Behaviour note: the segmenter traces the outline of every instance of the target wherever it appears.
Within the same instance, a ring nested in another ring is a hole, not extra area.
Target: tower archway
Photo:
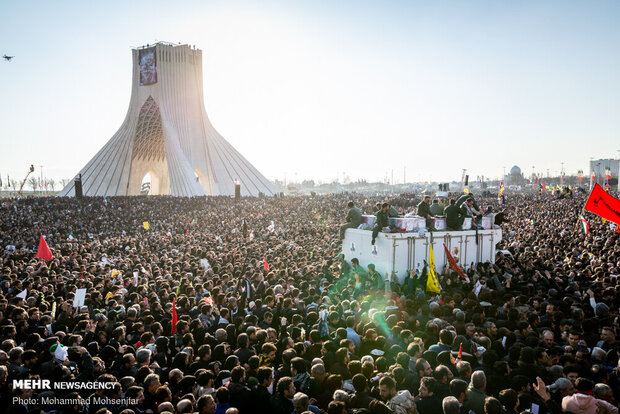
[[[128,185],[128,195],[138,195],[142,193],[142,185],[147,174],[150,181],[149,194],[154,195],[170,194],[170,184],[168,166],[164,142],[162,121],[159,107],[153,98],[149,95],[140,110],[136,130],[133,141],[130,177]]]

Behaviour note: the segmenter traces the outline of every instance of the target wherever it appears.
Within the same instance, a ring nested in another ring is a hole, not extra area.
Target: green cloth
[[[392,206],[391,205],[387,213],[388,215],[388,217],[399,217],[399,213],[398,213],[397,209]]]

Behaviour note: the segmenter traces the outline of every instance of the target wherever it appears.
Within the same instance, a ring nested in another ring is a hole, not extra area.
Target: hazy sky
[[[0,54],[16,55],[12,62],[0,61],[0,174],[21,180],[30,164],[43,165],[44,176],[71,179],[120,127],[129,105],[131,77],[131,48],[161,40],[195,45],[203,51],[205,106],[214,127],[269,179],[311,178],[329,182],[345,172],[351,179],[381,180],[394,174],[395,182],[402,182],[404,166],[407,180],[460,180],[462,167],[468,169],[470,176],[500,177],[505,166],[519,165],[527,175],[532,171],[557,173],[563,161],[568,174],[587,167],[589,157],[619,157],[620,143],[620,3],[616,1],[380,1],[49,1],[2,1],[1,3]]]

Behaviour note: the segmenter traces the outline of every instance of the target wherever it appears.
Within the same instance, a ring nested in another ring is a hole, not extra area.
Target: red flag
[[[35,257],[37,257],[47,261],[53,260],[53,256],[44,238],[41,233],[40,237],[40,241],[38,247],[37,253]]]
[[[267,274],[268,272],[269,274],[269,265],[265,257],[264,259],[264,268]]]
[[[172,307],[172,311],[171,330],[171,335],[173,335],[176,333],[177,315],[176,308],[176,304],[175,302],[176,298],[173,298]]]
[[[620,201],[607,193],[599,184],[595,184],[587,201],[584,209],[589,211],[599,216],[615,223],[620,223]]]
[[[203,298],[203,299],[206,305],[213,306],[214,304],[213,298],[210,296],[206,297]]]
[[[466,279],[466,276],[462,269],[458,266],[454,258],[445,244],[443,244],[445,251],[447,257],[449,262],[449,268],[454,271],[458,273],[460,277]]]
[[[462,343],[460,343],[460,345],[457,357],[458,358],[452,359],[452,364],[456,366],[462,359]],[[451,358],[453,358],[452,355]]]

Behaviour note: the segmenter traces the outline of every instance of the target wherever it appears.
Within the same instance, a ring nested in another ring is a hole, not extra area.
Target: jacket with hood
[[[618,408],[611,404],[603,400],[597,399],[592,396],[579,393],[573,395],[564,397],[562,401],[562,411],[568,411],[575,414],[618,414]]]

